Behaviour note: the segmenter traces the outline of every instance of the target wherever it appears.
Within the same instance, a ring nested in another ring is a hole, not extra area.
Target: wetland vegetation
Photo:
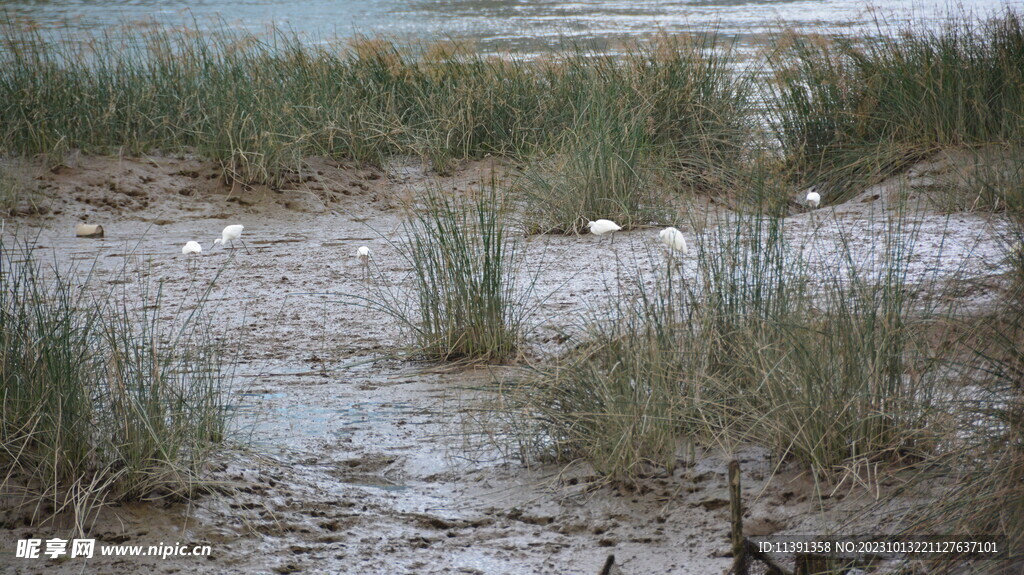
[[[405,286],[363,292],[360,303],[404,325],[411,359],[487,361],[506,365],[482,405],[485,434],[528,463],[585,461],[605,483],[640,489],[654,475],[696,463],[697,445],[760,446],[777,462],[796,465],[824,485],[852,481],[880,491],[879,473],[907,477],[903,489],[950,485],[881,527],[898,532],[1001,541],[1010,560],[972,564],[968,557],[931,568],[997,573],[1024,552],[1024,254],[1024,31],[1020,14],[1011,11],[984,23],[956,19],[939,29],[912,30],[870,42],[779,32],[759,65],[738,71],[729,45],[711,34],[638,43],[611,57],[576,48],[537,60],[485,57],[452,42],[413,47],[364,37],[339,46],[310,47],[279,31],[265,37],[152,30],[127,39],[52,44],[8,21],[0,53],[0,209],[30,220],[40,191],[14,169],[26,157],[57,170],[71,155],[189,155],[213,162],[231,190],[282,189],[315,174],[309,158],[352,161],[386,171],[394,158],[416,158],[442,179],[469,161],[499,158],[509,166],[510,183],[482,182],[476,192],[454,193],[434,186],[406,203],[396,247],[413,278]],[[166,322],[160,287],[129,294],[83,292],[57,267],[44,274],[33,251],[5,236],[0,271],[3,421],[0,440],[5,496],[36,498],[35,522],[71,511],[81,532],[92,508],[114,500],[194,497],[228,427],[226,349],[201,312],[207,288],[196,288],[197,309]],[[687,231],[692,250],[682,264],[655,253],[653,270],[619,261],[616,273],[594,275],[612,295],[584,313],[554,354],[530,350],[531,330],[546,294],[523,264],[524,243],[542,234],[579,235],[597,217],[613,219],[629,231],[673,224]],[[966,261],[943,268],[921,264],[921,249],[937,262],[951,256],[944,243],[925,249],[922,228],[969,211],[998,219],[999,274],[982,278]],[[800,200],[813,185],[824,207],[809,215]],[[385,270],[374,265],[367,269],[384,286]],[[959,296],[981,290],[981,300]]]

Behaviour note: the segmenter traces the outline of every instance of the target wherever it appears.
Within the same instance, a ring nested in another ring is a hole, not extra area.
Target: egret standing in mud
[[[659,240],[668,248],[666,252],[666,260],[669,266],[674,260],[681,269],[682,263],[682,257],[674,258],[675,255],[684,256],[688,255],[688,247],[681,231],[674,227],[668,227],[659,232]]]
[[[811,210],[815,210],[819,207],[821,198],[819,193],[813,190],[807,193],[805,203]],[[817,219],[815,213],[812,211],[810,218],[812,224],[814,224],[816,231],[817,225]]]
[[[198,256],[202,251],[201,245],[195,241],[188,241],[181,249],[182,254],[186,256]],[[186,268],[189,272],[194,274],[198,265],[198,261],[193,257],[188,257],[186,264]]]
[[[688,247],[681,231],[674,227],[668,227],[659,232],[659,237],[661,242],[668,247],[669,252],[678,252],[683,256],[688,255]]]
[[[621,227],[611,220],[603,219],[599,219],[595,221],[588,221],[587,227],[592,234],[599,236],[621,230]],[[612,236],[612,241],[614,241],[614,236]]]
[[[231,242],[232,249],[234,249],[233,242],[236,240],[240,241],[245,248],[247,254],[250,253],[247,247],[240,237],[243,231],[244,225],[230,225],[225,227],[222,232],[222,237],[214,241],[214,247],[219,243],[225,245]]]
[[[182,255],[196,255],[201,254],[202,250],[201,246],[198,242],[194,241],[188,241],[182,248]]]
[[[369,276],[369,265],[370,251],[367,246],[360,246],[357,251],[357,257],[361,263],[363,267],[364,279]]]

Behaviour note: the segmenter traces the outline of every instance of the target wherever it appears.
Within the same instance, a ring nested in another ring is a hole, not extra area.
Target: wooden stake
[[[745,542],[743,534],[743,512],[741,496],[741,490],[740,469],[738,461],[734,459],[728,463],[728,470],[731,516],[731,533],[732,549],[734,561],[731,572],[735,575],[748,575],[748,565]]]

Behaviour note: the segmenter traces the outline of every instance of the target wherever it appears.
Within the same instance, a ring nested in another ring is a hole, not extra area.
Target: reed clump
[[[3,354],[0,358],[0,411],[0,460],[5,471],[0,487],[15,505],[33,510],[29,519],[34,525],[58,515],[69,518],[80,531],[98,507],[109,502],[167,497],[191,497],[202,485],[203,467],[212,448],[225,437],[228,421],[222,392],[225,385],[224,359],[207,323],[192,313],[170,325],[164,320],[160,293],[143,292],[136,307],[119,294],[89,290],[74,277],[75,270],[44,271],[28,246],[13,246],[5,239],[0,257],[0,330]]]
[[[563,461],[586,459],[601,475],[616,481],[633,482],[659,469],[674,469],[681,440],[693,433],[698,420],[694,402],[701,381],[690,376],[699,372],[691,362],[702,360],[703,353],[694,346],[698,338],[686,305],[685,288],[677,274],[661,275],[654,291],[638,283],[635,296],[617,300],[610,319],[603,311],[586,319],[586,336],[567,354],[553,362],[534,366],[513,386],[506,388],[502,401],[519,433],[517,438],[524,458],[550,458]]]
[[[402,227],[402,239],[394,246],[412,270],[409,282],[393,286],[380,277],[371,296],[363,299],[370,307],[380,310],[400,322],[412,335],[414,354],[435,360],[467,360],[502,361],[513,359],[518,353],[525,330],[532,284],[519,278],[519,245],[509,229],[509,203],[505,194],[494,182],[481,184],[470,196],[454,196],[432,186],[417,205],[411,206],[412,214]]]
[[[966,357],[957,362],[958,374],[968,385],[950,401],[948,411],[957,418],[957,432],[940,459],[916,477],[913,486],[925,486],[945,483],[949,487],[932,501],[913,509],[902,527],[904,535],[996,542],[998,553],[979,557],[967,555],[943,562],[935,569],[937,573],[958,573],[967,568],[973,573],[992,575],[1014,570],[1024,558],[1024,400],[1024,300],[1018,283],[1001,301],[1000,309],[975,319],[974,326],[963,339]]]
[[[301,169],[303,158],[314,155],[349,158],[381,164],[392,155],[413,155],[427,159],[438,172],[448,172],[457,160],[495,155],[525,158],[572,149],[571,139],[588,136],[579,127],[601,121],[621,124],[607,129],[675,150],[678,163],[722,169],[745,143],[742,83],[727,72],[727,58],[708,47],[665,39],[654,48],[632,47],[624,61],[576,47],[538,62],[484,57],[453,43],[411,49],[383,39],[354,38],[345,45],[314,48],[279,30],[263,37],[225,31],[205,35],[159,28],[123,37],[102,36],[52,41],[7,21],[0,54],[1,150],[18,155],[48,154],[57,161],[72,148],[89,153],[123,152],[135,154],[157,149],[167,152],[191,151],[221,163],[226,178],[247,183],[281,184],[284,171]],[[615,107],[612,116],[597,119],[593,101]],[[623,152],[635,156],[625,164],[633,166],[646,146]]]
[[[938,29],[906,30],[898,35],[885,35],[869,42],[813,36],[783,35],[777,41],[779,48],[770,62],[776,85],[770,109],[771,122],[789,174],[800,183],[824,185],[829,201],[841,201],[865,183],[882,178],[938,149],[1006,143],[1019,146],[1024,136],[1024,36],[1020,14],[1008,9],[1001,17],[978,23],[965,18],[954,18]]]
[[[933,316],[931,310],[912,309],[907,298],[907,268],[915,235],[911,226],[891,225],[880,248],[886,264],[865,267],[854,260],[852,238],[839,245],[849,255],[827,270],[811,270],[802,250],[788,239],[783,218],[764,212],[728,218],[696,240],[696,278],[669,262],[658,272],[655,289],[648,288],[652,278],[637,278],[632,295],[623,297],[584,330],[577,344],[551,366],[536,368],[508,391],[504,405],[514,406],[519,430],[533,429],[537,436],[524,443],[534,455],[567,459],[583,458],[614,479],[634,482],[652,467],[673,468],[680,446],[693,441],[744,442],[765,446],[782,458],[794,460],[823,475],[841,472],[850,461],[918,461],[935,454],[942,430],[933,400],[940,384],[929,358],[920,354],[921,324]],[[817,273],[832,280],[816,281]],[[912,221],[907,213],[899,221]]]
[[[545,72],[553,85],[563,77],[588,86],[586,92],[563,90],[559,97],[566,123],[553,132],[554,139],[547,152],[532,162],[520,186],[526,201],[526,228],[529,233],[585,233],[588,220],[610,218],[626,228],[664,218],[670,193],[680,189],[715,194],[728,194],[730,180],[751,144],[749,104],[751,89],[748,79],[731,74],[729,46],[710,36],[701,42],[662,37],[653,47],[632,46],[620,57],[577,54]]]

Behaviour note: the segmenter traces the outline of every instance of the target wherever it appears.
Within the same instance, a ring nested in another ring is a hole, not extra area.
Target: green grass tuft
[[[436,360],[471,360],[502,361],[512,359],[518,354],[525,327],[526,301],[533,284],[522,284],[518,276],[518,242],[509,235],[509,205],[495,182],[483,184],[468,197],[452,196],[437,188],[429,188],[421,204],[412,207],[413,214],[402,227],[402,239],[396,247],[412,269],[411,285],[412,297],[401,287],[388,286],[383,277],[373,279],[378,287],[366,301],[371,306],[395,318],[413,334],[415,353]]]
[[[210,334],[211,326],[195,314],[177,318],[172,326],[164,321],[160,294],[142,293],[138,302],[129,302],[123,294],[97,293],[71,279],[74,270],[44,272],[29,246],[11,247],[4,242],[0,259],[0,336],[3,352],[0,362],[0,422],[0,460],[7,471],[0,484],[9,493],[20,495],[21,503],[36,507],[33,522],[46,520],[46,508],[55,515],[68,512],[80,531],[94,509],[105,502],[192,495],[200,485],[203,467],[211,447],[225,437],[227,419],[222,391],[225,384],[222,354]]]

